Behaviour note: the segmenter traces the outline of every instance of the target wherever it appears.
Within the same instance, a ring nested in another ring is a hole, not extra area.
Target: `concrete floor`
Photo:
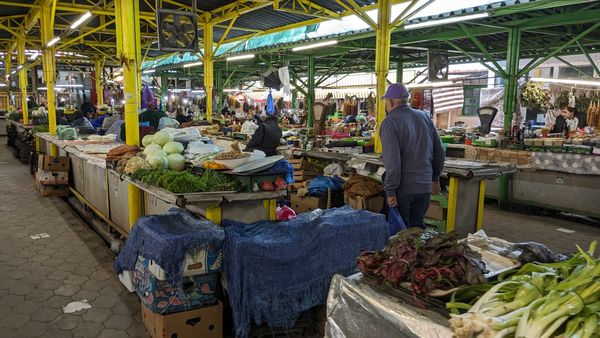
[[[139,314],[140,305],[137,296],[126,291],[114,274],[112,264],[115,257],[96,233],[83,222],[61,198],[43,198],[33,189],[33,181],[26,167],[12,157],[12,149],[5,146],[5,138],[0,138],[0,234],[0,337],[46,337],[59,338],[80,337],[91,338],[148,337]],[[513,242],[534,241],[544,243],[557,252],[572,251],[577,243],[586,248],[592,239],[600,240],[600,227],[587,225],[556,218],[531,216],[501,211],[488,204],[485,214],[485,229],[489,235],[501,237]],[[81,301],[86,299],[93,308],[65,315],[62,308],[73,301]],[[36,239],[29,237],[46,232],[51,237]],[[573,231],[569,233],[557,231],[558,227]]]
[[[493,205],[487,204],[484,214],[484,229],[488,235],[503,238],[512,242],[524,242],[531,241],[543,243],[556,253],[576,251],[576,244],[586,250],[594,239],[600,243],[600,223],[595,223],[578,222],[576,218],[562,218],[543,216],[535,216],[500,210]]]
[[[0,338],[41,337],[62,338],[77,337],[93,338],[148,337],[139,313],[140,304],[136,295],[130,293],[121,285],[112,269],[114,255],[96,233],[83,222],[62,199],[54,197],[41,197],[34,189],[29,169],[12,156],[12,149],[5,146],[6,138],[2,137],[0,141],[0,324]],[[93,308],[67,314],[61,308],[74,301],[81,301],[86,299]],[[30,236],[46,232],[50,237],[33,240]]]

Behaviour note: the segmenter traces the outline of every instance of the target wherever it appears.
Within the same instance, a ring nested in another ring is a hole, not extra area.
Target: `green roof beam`
[[[588,60],[593,68],[596,75],[596,76],[600,76],[600,71],[594,60],[591,57],[587,51],[584,47],[580,42],[581,41],[577,41],[576,43],[580,50],[581,50]]]
[[[480,50],[485,56],[487,60],[493,64],[496,68],[499,74],[503,77],[509,76],[508,75],[502,68],[495,59],[490,53],[487,49],[470,31],[463,23],[459,24],[460,27],[467,36]]]
[[[600,27],[600,22],[598,22],[593,25],[573,38],[569,41],[546,56],[529,67],[529,69],[524,69],[518,74],[521,75],[526,74],[532,69],[534,69],[551,58],[557,55],[562,51],[570,46],[574,44],[582,38],[595,30]]]

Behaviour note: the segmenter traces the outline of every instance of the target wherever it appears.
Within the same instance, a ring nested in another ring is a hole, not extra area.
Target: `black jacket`
[[[276,155],[276,148],[280,145],[280,141],[282,136],[282,132],[279,126],[277,121],[267,121],[261,124],[260,124],[258,128],[247,145],[245,151],[261,150],[261,151],[265,152],[267,156],[271,156]]]

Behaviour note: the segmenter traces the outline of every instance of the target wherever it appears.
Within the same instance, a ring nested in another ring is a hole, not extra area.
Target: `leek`
[[[571,338],[600,338],[600,261],[593,257],[597,244],[594,240],[587,252],[578,247],[578,253],[565,262],[545,264],[529,262],[511,275],[503,274],[496,285],[491,285],[487,291],[483,288],[479,297],[466,313],[456,314],[459,310],[465,310],[469,305],[467,300],[461,299],[462,302],[455,302],[454,294],[447,307],[454,311],[449,322],[456,337],[485,337],[548,338],[552,337]]]

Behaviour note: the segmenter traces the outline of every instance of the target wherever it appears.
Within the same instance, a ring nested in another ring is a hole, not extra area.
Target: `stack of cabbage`
[[[142,143],[145,148],[143,152],[146,158],[146,161],[151,168],[157,169],[166,168],[177,171],[181,171],[185,169],[185,159],[182,154],[184,147],[181,143],[173,141],[173,136],[167,132],[163,131],[160,131],[153,135],[147,135],[142,139]]]

